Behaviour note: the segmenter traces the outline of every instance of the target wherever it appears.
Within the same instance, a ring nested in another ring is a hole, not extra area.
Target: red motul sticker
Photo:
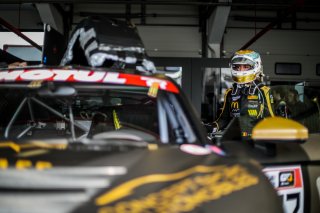
[[[155,83],[159,84],[159,89],[167,91],[176,93],[180,93],[178,89],[172,82],[162,79],[151,77],[142,76],[133,74],[129,74],[113,72],[108,72],[81,70],[47,69],[26,69],[24,70],[18,70],[6,71],[0,72],[0,81],[5,82],[31,81],[40,80],[45,81],[80,82],[85,82],[106,83],[119,84],[139,86],[146,87],[151,87]]]
[[[304,194],[303,177],[301,167],[300,165],[294,165],[292,166],[270,167],[263,168],[263,171],[268,178],[271,183],[277,191],[278,194],[282,199],[285,212],[293,212],[302,213],[304,208]]]
[[[192,144],[182,144],[180,147],[181,151],[185,152],[192,155],[207,155],[211,153],[211,150],[208,149],[204,147],[198,145]]]

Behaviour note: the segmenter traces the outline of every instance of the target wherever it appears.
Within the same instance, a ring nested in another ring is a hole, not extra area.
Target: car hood
[[[196,145],[178,146],[158,146],[154,144],[146,146],[106,146],[100,149],[98,145],[78,144],[67,145],[63,143],[53,143],[47,144],[40,142],[24,143],[6,142],[0,142],[1,152],[0,156],[1,176],[0,180],[1,194],[0,204],[3,210],[14,212],[122,212],[123,208],[138,212],[153,211],[170,211],[174,208],[178,212],[199,212],[229,212],[233,211],[242,212],[281,212],[281,205],[276,194],[258,166],[253,163],[220,156],[208,151],[208,149]],[[229,203],[239,203],[244,196],[249,201],[247,205],[234,206]]]

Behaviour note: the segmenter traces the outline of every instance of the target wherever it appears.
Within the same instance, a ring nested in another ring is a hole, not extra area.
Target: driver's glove
[[[212,138],[213,138],[215,134],[219,131],[218,124],[215,122],[214,122],[210,125],[212,125],[212,129],[210,135]]]
[[[210,135],[214,135],[217,131],[218,133],[219,128],[218,130],[218,126],[216,122],[212,122],[214,123],[203,123],[203,125],[204,125],[206,129],[208,134]]]

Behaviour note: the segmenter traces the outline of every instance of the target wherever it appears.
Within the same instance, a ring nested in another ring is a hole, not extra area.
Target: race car
[[[35,66],[0,71],[0,112],[1,118],[0,133],[1,137],[0,148],[0,212],[145,212],[283,212],[280,200],[272,186],[257,162],[228,156],[219,147],[207,144],[206,134],[189,101],[176,83],[163,75],[120,72],[114,69],[95,69],[91,67],[55,67]]]
[[[263,171],[273,185],[282,201],[285,212],[310,212],[315,213],[320,211],[320,145],[319,141],[320,137],[320,109],[319,104],[320,90],[318,82],[304,82],[291,85],[277,85],[271,86],[271,92],[273,95],[275,112],[280,116],[266,118],[260,122],[253,128],[251,139],[245,138],[241,136],[241,119],[247,119],[242,117],[232,120],[224,131],[220,132],[214,136],[214,143],[217,143],[224,151],[230,155],[236,155],[243,159],[248,157],[257,160],[263,167]]]
[[[143,45],[134,26],[117,20],[112,20],[101,17],[90,17],[80,22],[73,32],[62,58],[58,60],[45,43],[42,65],[0,70],[0,207],[0,212],[28,212],[32,213],[55,212],[63,213],[68,212],[185,212],[283,212],[281,201],[276,192],[256,161],[227,156],[225,152],[217,146],[208,144],[205,131],[192,106],[176,82],[157,71],[152,61],[148,59]],[[49,36],[53,31],[47,24],[45,37]],[[59,65],[53,63],[61,61]]]

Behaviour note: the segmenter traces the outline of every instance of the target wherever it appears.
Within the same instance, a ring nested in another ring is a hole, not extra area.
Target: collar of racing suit
[[[234,83],[232,89],[232,95],[241,95],[239,94],[251,95],[255,94],[257,88],[261,88],[259,87],[263,86],[262,82],[256,80],[247,84],[238,84]]]

